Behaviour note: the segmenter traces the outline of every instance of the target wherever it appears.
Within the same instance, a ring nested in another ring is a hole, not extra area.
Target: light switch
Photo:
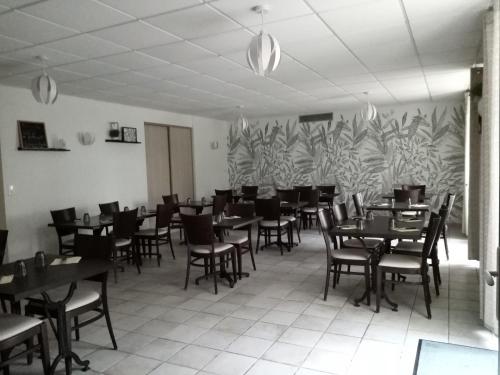
[[[14,185],[9,185],[8,191],[8,195],[10,196],[14,194],[15,192],[15,190]]]

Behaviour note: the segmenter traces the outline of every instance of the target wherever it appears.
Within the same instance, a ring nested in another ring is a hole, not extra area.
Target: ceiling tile
[[[174,64],[163,63],[162,65],[147,68],[145,69],[141,69],[140,72],[147,75],[155,77],[159,79],[168,79],[176,77],[187,76],[191,75],[196,73],[188,69],[178,65]]]
[[[170,62],[175,63],[180,62],[191,61],[197,59],[207,58],[216,55],[203,49],[188,42],[178,42],[163,46],[159,46],[145,49],[142,50],[144,53],[164,60]]]
[[[40,1],[41,0],[0,0],[0,5],[10,8],[14,9],[17,8],[30,4]]]
[[[393,70],[407,68],[419,67],[419,61],[415,53],[415,51],[411,43],[408,41],[401,43],[392,43],[377,45],[376,48],[371,47],[361,48],[353,47],[353,52],[371,72]]]
[[[139,18],[163,13],[200,4],[201,0],[149,0],[145,1],[131,0],[100,0],[101,2],[109,5],[115,8]]]
[[[136,72],[128,71],[117,73],[105,75],[105,79],[116,82],[129,85],[141,85],[145,84],[150,81],[156,81],[156,78],[143,74]]]
[[[35,47],[30,47],[3,54],[2,56],[20,61],[27,62],[31,62],[36,61],[36,56],[44,56],[48,58],[44,63],[48,66],[52,66],[70,63],[82,60],[80,56],[73,55],[52,49],[42,46],[33,46]]]
[[[31,86],[32,77],[23,74],[19,74],[12,76],[2,76],[1,69],[0,71],[0,85],[13,86],[19,87],[30,88]],[[1,60],[0,62],[0,66],[2,64]]]
[[[361,94],[365,92],[374,92],[378,90],[386,90],[381,85],[379,82],[375,81],[373,82],[353,83],[340,85],[340,87],[344,89],[347,92],[351,94]]]
[[[47,68],[47,73],[55,80],[57,85],[63,82],[78,80],[85,78],[89,78],[87,76],[80,74],[62,70],[55,68]],[[37,77],[41,74],[41,70],[35,70],[31,72],[23,73],[23,75],[32,78],[30,79]]]
[[[4,77],[6,76],[18,74],[31,71],[39,71],[41,68],[41,66],[34,63],[25,62],[21,62],[14,60],[0,57],[0,77]]]
[[[253,36],[253,34],[247,30],[243,29],[239,29],[233,31],[206,37],[199,38],[192,40],[192,42],[218,54],[228,54],[244,50],[246,50]]]
[[[323,0],[307,0],[307,1],[315,11],[320,12],[337,9],[348,8],[360,6],[368,4],[372,4],[378,1],[384,1],[382,0],[337,0],[333,1]]]
[[[62,85],[72,85],[78,87],[78,89],[89,90],[97,90],[108,89],[112,87],[116,87],[121,85],[119,83],[100,78],[85,78],[77,81],[73,81],[61,84]]]
[[[189,8],[149,18],[146,21],[158,27],[181,37],[187,39],[222,33],[242,27],[223,15],[215,9],[205,5],[195,7]],[[197,27],[192,27],[194,23]],[[185,21],[190,19],[190,22]]]
[[[182,63],[181,65],[189,69],[202,73],[208,74],[210,75],[214,73],[223,76],[225,72],[232,70],[239,70],[243,69],[240,65],[235,63],[231,60],[218,56],[205,59],[195,60],[187,62]]]
[[[5,36],[0,35],[0,53],[5,52],[29,46],[31,44],[26,42],[25,42],[12,38]]]
[[[156,27],[154,27],[142,21],[133,22],[108,28],[94,32],[91,34],[106,40],[108,40],[131,49],[139,49],[179,41],[180,39]]]
[[[140,52],[127,52],[123,53],[99,58],[98,60],[107,63],[126,69],[135,70],[145,69],[149,67],[152,67],[166,64],[165,61],[158,59]]]
[[[280,63],[277,70],[273,72],[272,77],[273,78],[283,83],[305,82],[318,80],[317,79],[321,77],[316,73],[309,69],[303,65],[284,55],[281,58]]]
[[[232,0],[219,0],[210,4],[245,26],[253,26],[261,24],[261,16],[250,9],[259,3],[254,0],[240,0],[236,1]],[[311,9],[301,0],[267,0],[265,3],[269,5],[271,9],[264,17],[264,22],[266,23],[300,16],[312,13]]]
[[[463,49],[458,49],[440,52],[436,52],[431,54],[421,54],[421,59],[423,66],[431,65],[446,64],[456,62],[467,62],[471,65],[474,61],[477,52],[477,48],[467,48]]]
[[[129,50],[124,47],[87,34],[81,34],[76,36],[63,39],[46,44],[47,47],[66,52],[87,58],[93,58],[115,54]]]
[[[35,44],[69,36],[75,34],[75,31],[65,28],[18,11],[12,11],[0,15],[0,34],[26,42],[33,43]]]
[[[94,60],[86,60],[84,61],[78,62],[61,66],[58,68],[63,70],[77,73],[86,75],[87,76],[97,76],[115,73],[122,71],[124,69],[115,66],[98,61]]]
[[[394,91],[404,90],[413,91],[426,91],[427,87],[423,75],[419,77],[414,77],[401,79],[387,80],[381,81],[382,85],[388,90],[392,93]]]
[[[133,18],[95,1],[89,0],[52,0],[50,1],[40,2],[30,6],[23,8],[22,12],[47,20],[56,24],[64,26],[84,32],[114,25],[132,20]]]

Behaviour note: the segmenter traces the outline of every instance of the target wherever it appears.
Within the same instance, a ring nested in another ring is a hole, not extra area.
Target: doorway
[[[146,158],[148,193],[148,202],[150,207],[154,207],[158,204],[163,202],[162,196],[177,193],[180,201],[193,197],[194,189],[193,156],[192,158],[192,128],[152,123],[145,123],[145,136]]]

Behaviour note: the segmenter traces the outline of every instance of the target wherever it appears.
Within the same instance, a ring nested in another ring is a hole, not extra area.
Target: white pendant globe
[[[48,105],[49,104],[53,104],[56,100],[58,96],[58,92],[57,88],[56,83],[53,78],[44,72],[42,75],[33,79],[31,86],[32,93],[37,102]]]
[[[275,71],[279,64],[280,60],[280,47],[278,41],[270,34],[261,31],[258,35],[253,37],[247,51],[247,61],[251,69],[257,74],[261,76],[265,76],[274,71]]]
[[[361,116],[362,120],[367,121],[372,121],[376,119],[377,114],[377,110],[375,106],[371,103],[367,102],[365,106],[362,108],[361,112]]]

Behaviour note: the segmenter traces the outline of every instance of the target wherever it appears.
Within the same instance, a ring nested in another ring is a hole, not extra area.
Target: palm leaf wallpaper
[[[418,108],[380,110],[375,120],[368,122],[362,121],[357,113],[335,113],[331,122],[298,123],[297,117],[255,121],[245,131],[231,124],[228,137],[228,165],[230,186],[236,188],[242,185],[260,185],[260,194],[272,194],[276,187],[284,188],[299,185],[335,184],[341,194],[336,200],[347,202],[352,210],[351,194],[362,191],[366,203],[379,200],[381,195],[404,183],[413,184],[425,184],[432,195],[431,201],[433,208],[438,208],[448,192],[456,193],[457,197],[452,214],[452,221],[460,222],[462,215],[464,167],[464,138],[465,116],[463,105],[457,104],[423,105]]]

